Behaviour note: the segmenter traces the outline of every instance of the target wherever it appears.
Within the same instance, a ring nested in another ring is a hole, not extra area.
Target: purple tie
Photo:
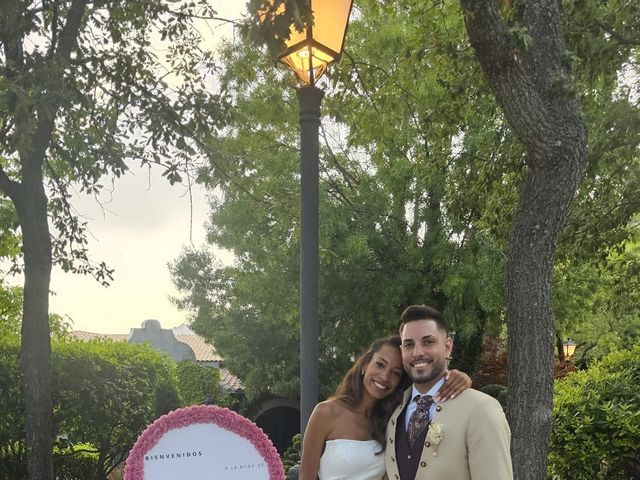
[[[412,414],[409,421],[407,433],[410,448],[412,448],[416,440],[429,424],[429,409],[433,403],[432,396],[426,395],[418,395],[413,399],[417,404],[417,408]]]

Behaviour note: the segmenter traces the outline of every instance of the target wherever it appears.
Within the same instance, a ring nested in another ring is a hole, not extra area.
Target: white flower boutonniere
[[[427,435],[427,439],[433,446],[434,451],[433,456],[437,456],[438,447],[444,435],[443,426],[438,423],[431,423],[429,427]]]

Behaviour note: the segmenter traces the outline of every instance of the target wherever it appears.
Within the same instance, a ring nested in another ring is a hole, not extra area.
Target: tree
[[[511,127],[526,148],[526,175],[522,188],[519,206],[511,228],[505,278],[509,353],[509,392],[508,403],[509,419],[512,430],[512,456],[516,478],[544,478],[546,474],[546,455],[550,430],[553,392],[552,370],[554,335],[551,284],[554,253],[572,200],[588,164],[586,131],[568,50],[565,42],[560,4],[553,1],[527,2],[504,2],[502,9],[497,2],[488,0],[477,2],[461,0],[470,40],[489,83]],[[517,412],[530,412],[522,416]]]
[[[586,166],[586,133],[577,96],[557,81],[564,79],[568,82],[571,74],[566,58],[568,54],[560,28],[560,16],[556,2],[538,2],[527,6],[520,4],[514,5],[513,14],[522,29],[518,32],[521,48],[515,48],[509,41],[509,25],[503,19],[496,2],[463,2],[463,8],[470,39],[489,82],[511,125],[527,149],[527,173],[518,210],[513,222],[506,268],[506,297],[509,349],[509,386],[508,405],[509,419],[512,430],[512,457],[515,478],[543,478],[546,473],[546,454],[550,432],[553,389],[552,365],[554,340],[551,295],[551,280],[554,251],[570,204]],[[525,416],[516,413],[524,411],[531,413]]]
[[[0,338],[19,338],[20,334],[22,321],[23,291],[22,287],[13,286],[9,286],[0,280]],[[49,328],[53,339],[62,339],[66,337],[70,330],[70,325],[66,318],[52,312],[49,316]]]
[[[100,178],[107,173],[118,176],[126,172],[128,161],[163,165],[166,178],[173,183],[181,179],[181,170],[196,154],[197,146],[190,138],[202,130],[212,135],[220,124],[223,101],[208,91],[203,74],[215,69],[210,52],[203,51],[195,19],[214,19],[214,13],[207,2],[119,2],[79,0],[55,0],[44,2],[9,0],[0,5],[0,185],[0,191],[10,200],[21,235],[25,282],[24,287],[21,357],[25,394],[29,479],[50,479],[52,475],[51,456],[51,404],[50,343],[48,321],[48,296],[52,262],[58,262],[63,269],[91,274],[105,284],[112,274],[106,265],[89,261],[83,223],[72,215],[68,186],[73,185],[80,191],[94,193],[100,189]],[[160,57],[151,46],[163,42],[167,57]],[[51,236],[49,218],[54,230]]]
[[[461,101],[457,84],[437,92],[451,101],[450,108],[428,89],[440,78],[452,81],[479,73],[465,73],[465,60],[455,64],[456,51],[442,45],[440,68],[421,78],[422,64],[396,61],[394,50],[377,48],[393,35],[395,47],[404,39],[403,27],[412,15],[399,9],[395,17],[372,13],[350,27],[359,37],[326,93],[321,182],[321,380],[324,395],[329,394],[354,357],[374,338],[394,333],[399,312],[408,304],[420,301],[436,304],[446,311],[457,331],[456,358],[470,370],[478,356],[482,333],[500,323],[501,253],[494,239],[476,226],[480,188],[468,189],[477,180],[464,178],[465,166],[459,166],[450,182],[442,180],[451,167],[451,143],[459,128],[446,120],[463,110],[465,119],[474,115]],[[250,393],[259,394],[261,388],[282,396],[297,394],[298,328],[298,240],[297,107],[289,89],[277,81],[284,75],[264,54],[251,45],[237,44],[225,48],[221,86],[233,103],[229,133],[210,142],[210,150],[216,153],[211,166],[200,173],[201,182],[222,192],[212,203],[208,240],[237,254],[234,266],[216,265],[210,251],[187,251],[172,268],[176,286],[185,293],[179,304],[194,312],[194,329],[211,339]],[[429,25],[463,35],[462,23],[440,26],[440,15],[432,16]],[[481,182],[498,180],[499,174],[488,161]],[[405,48],[407,57],[418,41],[417,18],[411,44]],[[368,2],[364,6],[374,12],[377,2]],[[261,351],[261,360],[255,359],[255,347]],[[344,125],[347,138],[339,137]]]
[[[327,395],[355,356],[372,338],[393,332],[398,315],[407,303],[428,302],[443,308],[457,330],[455,360],[471,372],[480,351],[482,333],[498,333],[504,317],[503,262],[508,247],[510,226],[520,198],[519,189],[528,172],[525,145],[519,140],[492,96],[471,48],[457,2],[397,2],[359,1],[357,17],[350,23],[344,58],[331,69],[325,91],[321,159],[321,382]],[[213,341],[248,388],[268,388],[276,394],[296,394],[297,330],[297,199],[297,106],[284,82],[285,71],[274,67],[266,51],[239,42],[223,50],[221,84],[233,104],[228,132],[209,142],[213,164],[201,171],[200,180],[215,192],[208,236],[209,242],[236,253],[234,266],[218,265],[211,251],[186,251],[173,267],[174,280],[184,295],[178,304],[194,313],[194,328]],[[637,208],[637,108],[626,94],[615,96],[623,56],[609,47],[599,62],[581,70],[578,83],[595,142],[589,151],[588,176],[569,215],[559,254],[572,273],[581,267],[580,261],[607,258],[607,250],[621,247],[633,229],[632,214]],[[579,62],[589,62],[585,23],[574,27],[571,18],[588,19],[602,14],[594,5],[580,5],[562,15]],[[549,335],[568,326],[581,292],[568,288],[564,293],[572,299],[558,324],[550,326]],[[249,345],[258,345],[269,360],[258,362]],[[514,26],[512,41],[528,37]],[[294,7],[290,18],[305,17]],[[275,23],[287,26],[286,13]]]

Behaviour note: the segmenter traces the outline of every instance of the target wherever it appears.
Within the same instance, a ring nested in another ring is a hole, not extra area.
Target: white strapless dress
[[[385,472],[385,463],[384,454],[375,455],[381,448],[380,444],[374,440],[365,441],[344,439],[326,440],[325,450],[321,458],[318,475],[320,480],[381,480]]]

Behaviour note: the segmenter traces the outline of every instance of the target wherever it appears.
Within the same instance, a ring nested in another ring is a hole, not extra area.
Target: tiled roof
[[[240,382],[238,378],[233,375],[225,368],[220,368],[220,385],[224,390],[228,391],[235,392],[243,390]]]
[[[221,356],[216,352],[214,347],[210,344],[206,343],[204,339],[197,335],[194,334],[190,335],[175,335],[178,341],[182,342],[190,346],[194,352],[196,357],[196,360],[200,362],[206,362],[215,361],[219,362],[223,360]]]

